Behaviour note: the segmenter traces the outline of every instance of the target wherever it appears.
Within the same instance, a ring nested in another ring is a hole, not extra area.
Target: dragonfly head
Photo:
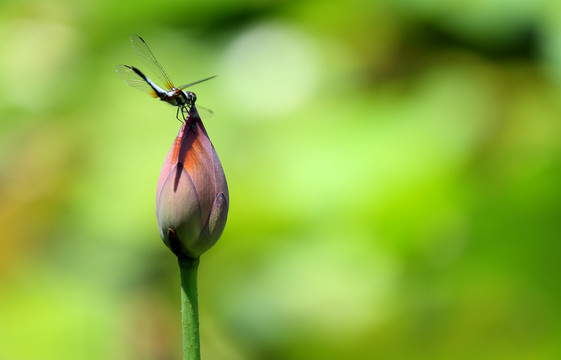
[[[185,95],[186,93],[187,101],[187,105],[190,106],[194,105],[194,102],[195,104],[197,98],[195,93],[188,91],[184,91]]]
[[[180,90],[179,94],[181,99],[180,101],[181,105],[186,105],[184,106],[190,107],[195,103],[197,98],[195,94],[196,93],[194,93],[190,91]]]

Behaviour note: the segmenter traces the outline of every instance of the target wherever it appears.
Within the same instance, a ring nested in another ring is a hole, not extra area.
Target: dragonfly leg
[[[185,105],[184,105],[182,106],[181,107],[181,111],[183,120],[186,120],[188,116],[189,112],[189,108]]]
[[[183,115],[183,110],[182,106],[178,106],[177,113],[176,111],[176,116],[177,120],[181,122],[182,124],[184,121],[185,117]],[[183,118],[182,120],[179,116],[179,112],[181,111],[182,117]]]

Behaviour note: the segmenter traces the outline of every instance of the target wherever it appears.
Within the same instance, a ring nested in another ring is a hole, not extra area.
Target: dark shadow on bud
[[[177,170],[174,183],[174,192],[176,191],[179,183],[179,181],[182,175],[184,166],[183,162],[186,157],[189,150],[191,149],[194,142],[198,135],[198,129],[196,125],[201,120],[196,109],[193,104],[188,117],[183,125],[183,133],[180,146],[177,157],[178,161],[177,166]]]
[[[184,253],[185,251],[183,244],[177,236],[175,231],[171,228],[168,228],[168,234],[169,248],[177,257],[181,256],[185,257]]]
[[[183,168],[184,166],[182,162],[178,162],[177,167],[176,173],[174,181],[174,186],[173,191],[176,192],[177,190],[180,178],[183,172]]]

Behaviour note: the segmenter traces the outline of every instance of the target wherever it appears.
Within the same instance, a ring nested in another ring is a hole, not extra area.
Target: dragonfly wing
[[[155,98],[158,98],[158,94],[150,84],[142,77],[134,71],[132,67],[125,65],[116,65],[115,70],[118,75],[124,82],[130,86],[135,88]]]
[[[174,86],[169,76],[160,64],[156,59],[154,55],[144,40],[140,36],[132,34],[130,37],[131,46],[139,58],[144,62],[163,84],[167,89],[172,90]]]
[[[197,109],[201,118],[210,119],[214,116],[214,112],[211,110],[205,107],[198,105],[197,104]]]
[[[204,79],[193,82],[179,86],[178,89],[181,90],[203,82],[211,79],[216,77],[216,75],[214,75],[209,77],[208,77]]]

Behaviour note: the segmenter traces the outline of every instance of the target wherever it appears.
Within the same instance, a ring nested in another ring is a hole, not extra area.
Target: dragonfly
[[[176,118],[183,123],[190,109],[195,103],[197,99],[196,94],[185,89],[216,77],[216,75],[212,76],[176,87],[165,70],[157,60],[145,41],[139,35],[131,35],[130,40],[132,48],[137,55],[165,87],[161,87],[155,83],[136,67],[127,65],[116,65],[115,70],[119,77],[127,84],[155,98],[177,107]],[[178,116],[181,112],[181,118]]]

